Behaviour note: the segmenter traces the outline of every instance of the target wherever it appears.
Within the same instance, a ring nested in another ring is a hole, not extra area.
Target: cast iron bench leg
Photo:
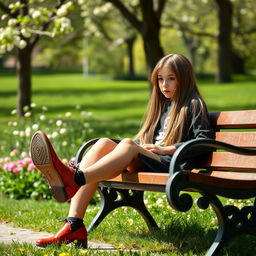
[[[99,190],[101,198],[101,205],[100,209],[98,213],[92,221],[88,229],[88,232],[93,229],[97,227],[101,222],[110,212],[119,207],[126,206],[131,207],[137,210],[144,219],[149,229],[158,229],[157,223],[155,221],[152,216],[147,209],[144,203],[143,196],[145,191],[139,191],[123,189],[118,189],[102,187]]]

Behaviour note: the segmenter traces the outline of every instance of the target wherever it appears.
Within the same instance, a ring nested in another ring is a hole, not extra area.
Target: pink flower
[[[27,164],[28,164],[32,163],[32,159],[28,157],[26,158],[24,158],[23,161]]]
[[[13,168],[12,172],[15,173],[19,173],[21,170],[19,168],[15,167],[16,168]]]
[[[34,164],[32,163],[31,162],[28,166],[27,170],[30,171],[36,168]]]
[[[17,165],[20,166],[24,167],[26,164],[27,163],[23,160],[19,160],[18,162],[17,160]]]
[[[16,166],[16,162],[8,162],[4,164],[4,169],[8,171],[12,171]]]

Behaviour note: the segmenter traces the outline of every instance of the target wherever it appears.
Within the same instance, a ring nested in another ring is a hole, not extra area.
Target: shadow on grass
[[[157,240],[157,241],[170,244],[170,249],[150,250],[150,252],[157,253],[162,253],[173,252],[178,251],[182,255],[190,255],[191,251],[195,255],[205,255],[209,249],[215,238],[217,230],[211,229],[207,230],[198,224],[194,223],[185,225],[175,224],[177,223],[173,223],[163,230],[158,230],[147,233],[141,234],[137,234],[131,231],[128,231],[129,235],[135,238],[143,238],[147,237],[147,239],[152,240]],[[255,236],[247,235],[240,235],[232,240],[227,244],[224,247],[219,253],[219,255],[232,256],[249,256],[256,255],[256,241]]]

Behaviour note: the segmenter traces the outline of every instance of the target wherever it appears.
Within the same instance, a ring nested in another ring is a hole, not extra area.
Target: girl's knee
[[[134,150],[132,151],[136,150],[137,146],[137,145],[133,140],[129,138],[124,138],[126,139],[121,140],[118,146],[119,148],[122,147],[128,150]]]
[[[95,143],[98,145],[104,146],[116,144],[115,142],[108,138],[101,138]]]
[[[128,138],[125,138],[121,140],[119,144],[121,145],[134,146],[135,144],[135,143],[132,139]]]

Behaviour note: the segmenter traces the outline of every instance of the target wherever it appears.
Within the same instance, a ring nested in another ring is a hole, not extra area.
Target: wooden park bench
[[[247,111],[229,111],[209,113],[211,123],[216,132],[215,135],[215,140],[207,139],[200,139],[188,141],[178,148],[173,156],[170,166],[169,173],[149,172],[140,172],[131,174],[125,172],[112,179],[101,182],[99,189],[101,196],[101,207],[97,215],[90,225],[89,230],[98,226],[101,221],[113,210],[122,206],[129,206],[135,208],[142,216],[145,220],[149,228],[157,228],[157,224],[148,211],[144,203],[143,198],[144,191],[152,191],[165,192],[169,203],[175,210],[184,212],[189,210],[193,204],[193,200],[191,196],[188,192],[197,192],[201,195],[197,201],[198,208],[206,209],[211,205],[216,214],[218,221],[218,231],[215,239],[208,251],[206,255],[217,255],[220,250],[226,243],[237,235],[244,234],[256,235],[256,203],[255,198],[252,205],[245,206],[241,209],[234,205],[224,205],[218,196],[231,199],[247,199],[256,197],[256,131],[251,130],[256,128],[256,110],[249,110]],[[181,170],[179,163],[182,158],[190,148],[196,146],[203,146],[212,147],[217,150],[201,161],[198,169],[189,170]],[[78,152],[76,158],[76,163],[80,162],[85,151],[99,139],[92,139],[83,145]],[[229,204],[231,200],[226,200]]]

